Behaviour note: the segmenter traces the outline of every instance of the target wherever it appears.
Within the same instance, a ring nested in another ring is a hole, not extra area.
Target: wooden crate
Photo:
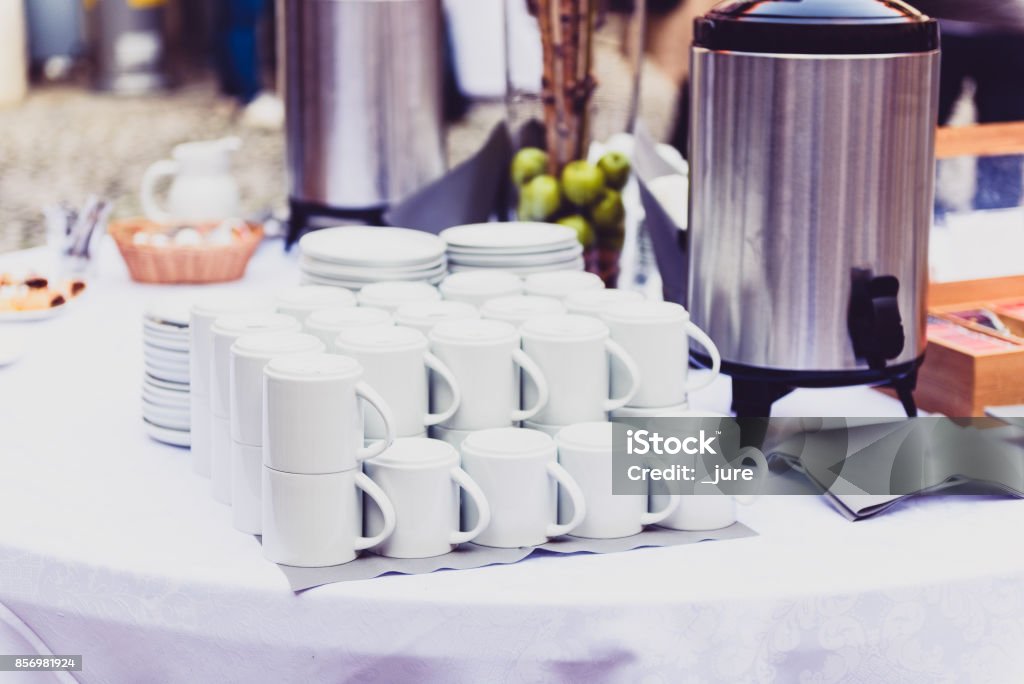
[[[925,365],[921,369],[916,397],[921,409],[954,417],[984,416],[985,407],[1024,404],[1024,344],[1013,349],[989,351],[972,350],[941,340],[929,340]],[[1024,276],[931,285],[929,292],[929,313],[946,318],[950,312],[984,308],[994,310],[1005,304],[1024,301]],[[1024,333],[1024,318],[1017,322],[1014,317],[1003,314],[1008,326],[1017,335]],[[998,339],[1014,341],[979,325],[965,325],[971,330]]]

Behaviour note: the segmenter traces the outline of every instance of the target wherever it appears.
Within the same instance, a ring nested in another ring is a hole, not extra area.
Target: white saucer
[[[410,279],[425,279],[445,272],[447,262],[443,259],[429,264],[424,267],[408,268],[382,268],[349,266],[302,257],[299,263],[300,270],[305,273],[321,277],[335,279],[376,281],[377,280],[391,280],[399,278]]]
[[[504,253],[530,253],[566,247],[577,241],[576,232],[570,228],[556,224],[529,222],[510,222],[506,223],[487,223],[458,226],[441,231],[440,237],[447,242],[453,252],[468,249]]]
[[[585,264],[582,257],[578,257],[573,260],[545,265],[539,266],[510,267],[499,269],[510,272],[521,277],[535,273],[564,270],[584,270]],[[449,272],[453,273],[477,270],[489,270],[488,268],[477,266],[468,266],[456,264],[451,264],[449,268]]]
[[[532,255],[515,255],[509,254],[478,256],[466,256],[451,254],[450,261],[451,265],[478,266],[490,268],[519,267],[539,266],[554,263],[562,263],[573,260],[582,254],[583,249],[579,242],[565,249]]]
[[[189,373],[187,367],[184,371],[167,369],[158,367],[151,364],[146,364],[145,369],[147,374],[152,376],[157,379],[172,383],[187,384],[189,380]]]
[[[143,418],[148,422],[159,427],[175,430],[188,431],[190,427],[190,415],[189,411],[185,411],[160,408],[143,402],[142,411]]]
[[[376,266],[385,267],[410,266],[433,263],[442,258],[446,251],[446,243],[438,237],[429,233],[401,228],[354,226],[322,229],[305,235],[300,241],[301,254],[318,260],[364,267]]]
[[[191,301],[178,297],[167,297],[152,304],[144,313],[144,322],[151,325],[169,328],[174,328],[187,331],[190,321]]]
[[[144,378],[144,385],[153,388],[158,388],[177,393],[188,394],[189,392],[189,383],[179,383],[169,382],[147,375]]]
[[[165,444],[181,447],[191,447],[191,437],[189,431],[177,430],[169,429],[158,426],[144,420],[143,422],[147,433],[152,439]]]

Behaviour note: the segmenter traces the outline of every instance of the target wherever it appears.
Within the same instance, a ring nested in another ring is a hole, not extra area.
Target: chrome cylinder
[[[445,168],[443,105],[442,18],[440,0],[281,0],[283,72],[285,84],[287,155],[292,200],[340,209],[375,209],[385,207],[443,175]]]
[[[925,348],[927,270],[934,187],[934,145],[939,69],[939,51],[888,55],[781,55],[715,51],[694,47],[692,65],[691,179],[689,307],[693,320],[714,339],[727,365],[795,372],[863,371],[870,365],[855,352],[848,320],[856,273],[895,277],[899,282],[898,306],[906,341],[899,354],[886,360],[891,367],[920,359]]]

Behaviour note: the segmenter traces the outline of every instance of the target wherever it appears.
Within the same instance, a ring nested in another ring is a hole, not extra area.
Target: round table
[[[1024,502],[996,497],[935,497],[908,502],[874,519],[851,524],[819,497],[764,497],[740,513],[759,537],[599,556],[535,557],[514,565],[335,584],[293,595],[279,569],[262,558],[257,540],[232,529],[229,508],[212,501],[208,481],[191,473],[188,451],[153,443],[142,429],[139,401],[142,361],[140,318],[147,304],[171,289],[133,284],[108,244],[88,293],[58,318],[12,329],[33,338],[27,356],[0,372],[0,654],[83,654],[84,669],[74,677],[85,682],[160,681],[497,681],[728,682],[767,681],[1021,681],[1024,671],[1024,555],[1021,550]],[[867,388],[797,392],[776,405],[780,415],[899,415],[900,404]],[[244,282],[227,286],[272,290],[297,280],[295,258],[268,244],[257,255]],[[729,383],[722,379],[692,402],[719,411],[728,405]],[[43,258],[37,250],[0,257],[0,267]],[[27,681],[68,680],[42,674]]]

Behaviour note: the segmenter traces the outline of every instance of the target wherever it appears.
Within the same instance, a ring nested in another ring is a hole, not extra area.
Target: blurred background
[[[92,192],[114,200],[114,218],[141,214],[137,192],[142,175],[151,163],[167,157],[178,143],[238,136],[243,142],[233,161],[245,211],[255,216],[286,212],[287,191],[277,37],[282,9],[272,0],[0,0],[0,252],[43,242],[43,207],[61,202],[77,206]],[[505,117],[509,83],[505,60],[528,61],[521,49],[504,45],[506,13],[527,0],[445,0],[447,149],[450,164],[474,153],[495,123]],[[705,0],[649,0],[646,7],[641,117],[649,121],[655,138],[672,139],[680,86],[685,80],[690,28],[693,16],[714,4]],[[597,97],[600,120],[606,120],[610,131],[623,124],[633,104],[634,70],[627,60],[603,60]],[[636,16],[634,1],[611,0],[609,9]],[[609,50],[619,50],[631,37],[623,35]]]

